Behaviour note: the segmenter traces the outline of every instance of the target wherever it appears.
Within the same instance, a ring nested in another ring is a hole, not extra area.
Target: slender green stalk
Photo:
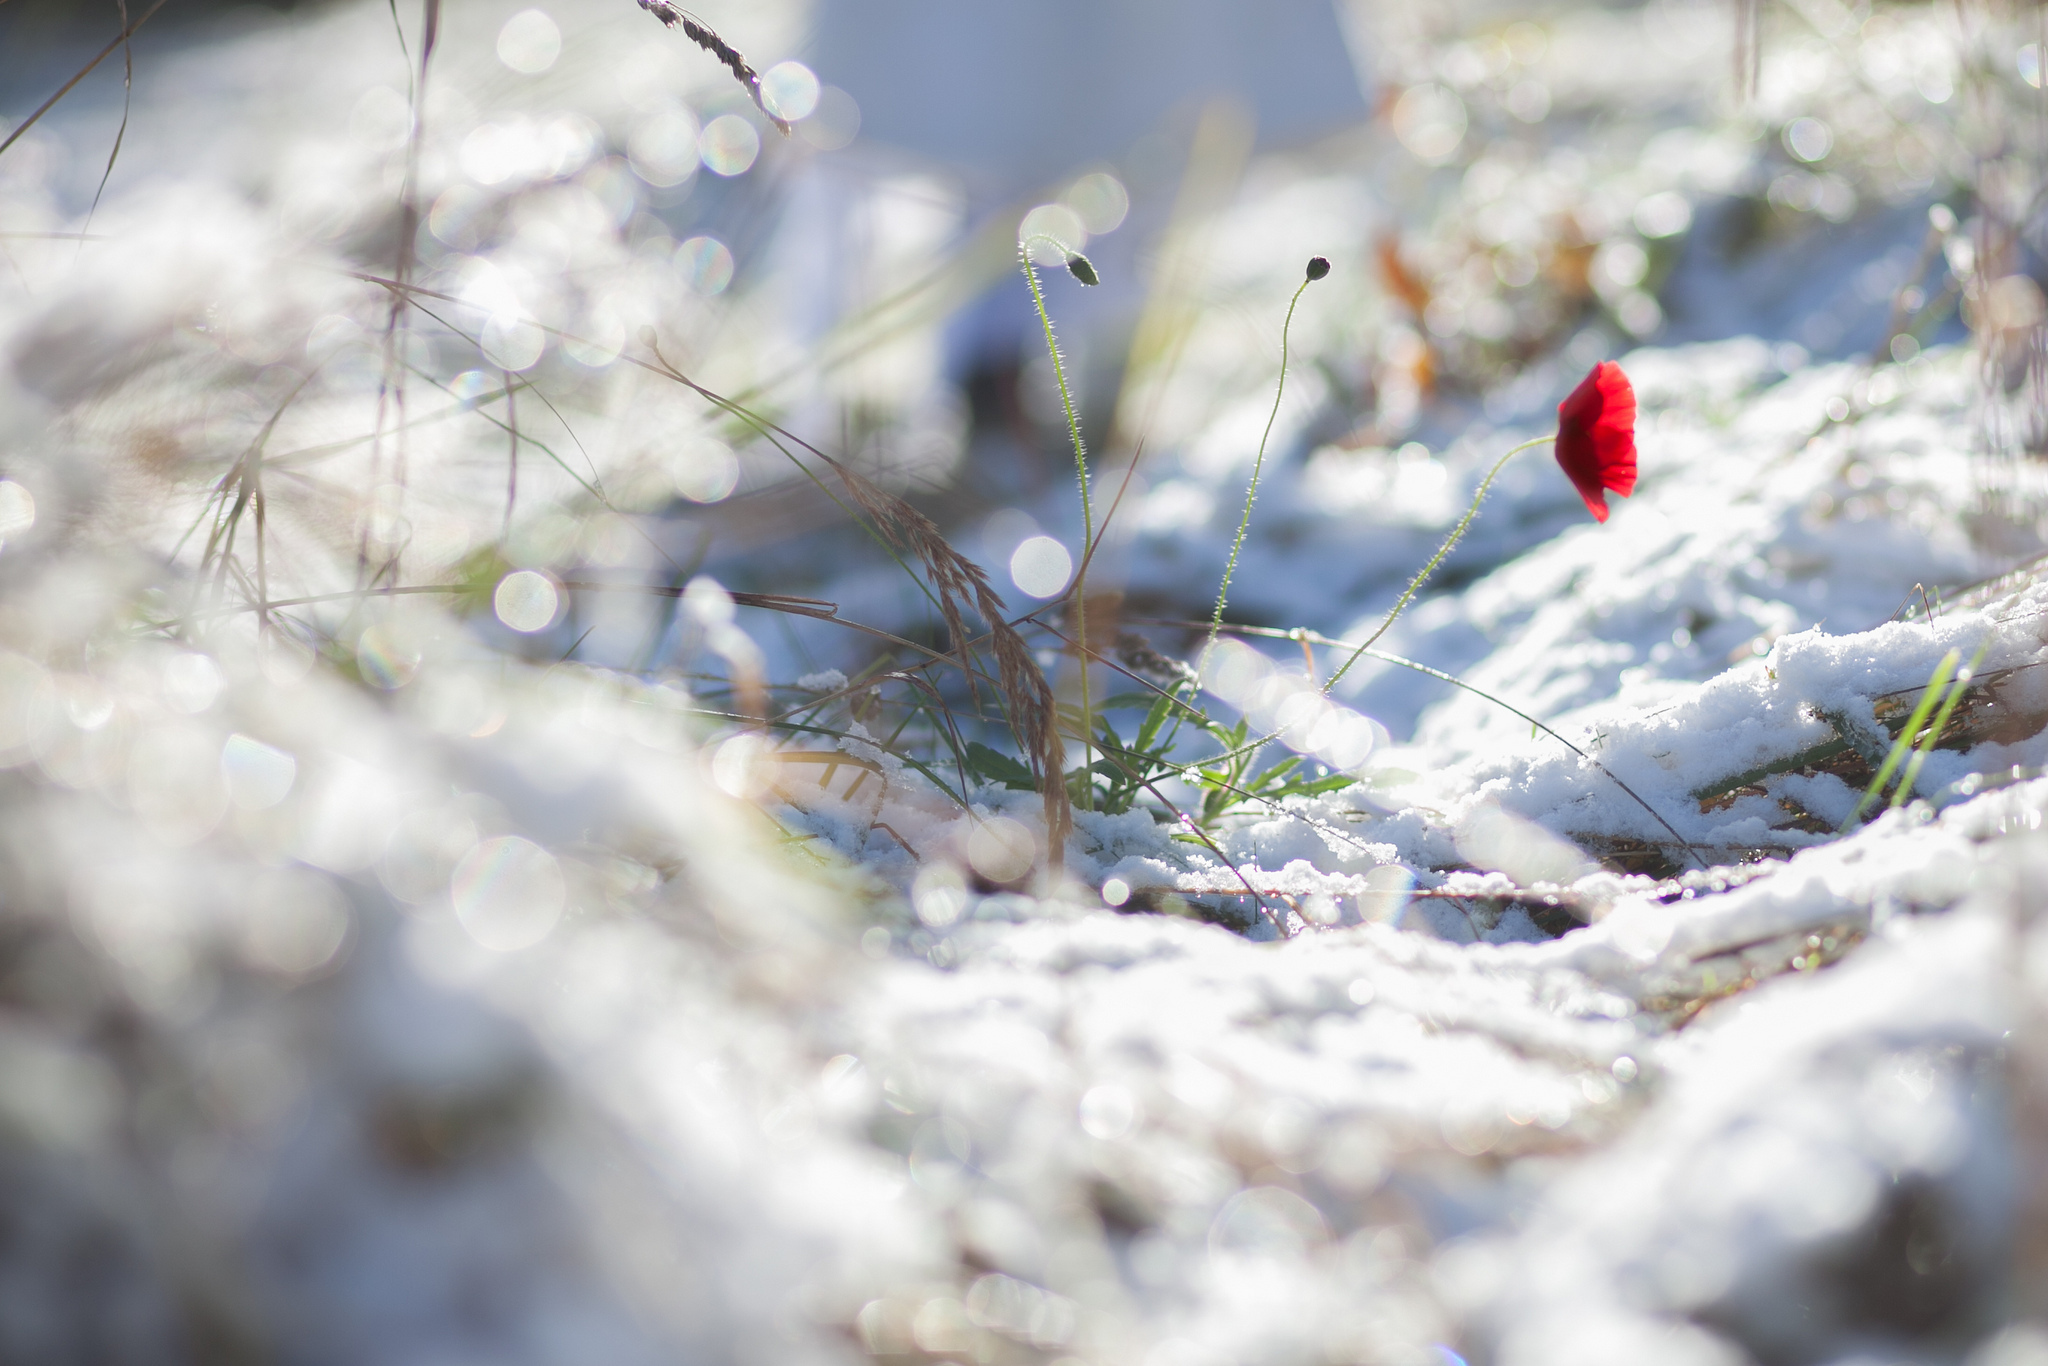
[[[1509,450],[1499,459],[1479,485],[1469,507],[1435,554],[1417,574],[1377,629],[1363,641],[1322,686],[1321,692],[1328,694],[1348,671],[1387,631],[1405,610],[1422,587],[1466,533],[1477,514],[1492,484],[1510,459],[1521,452],[1556,439],[1554,434],[1532,439]]]
[[[1893,774],[1913,748],[1913,742],[1935,707],[1960,660],[1960,650],[1950,649],[1938,663],[1908,721],[1853,811],[1837,831],[1844,834],[1859,821],[1865,811],[1880,797]]]
[[[1895,809],[1905,803],[1914,791],[1921,768],[1927,755],[1938,743],[1955,709],[1965,692],[1990,643],[1988,636],[1977,650],[1970,661],[1961,668],[1926,733],[1921,739],[1900,780],[1899,786],[1890,803],[1890,808]]]
[[[1080,803],[1083,810],[1092,810],[1092,772],[1093,718],[1087,645],[1085,576],[1094,534],[1085,447],[1045,297],[1029,252],[1032,244],[1045,240],[1071,256],[1071,249],[1048,235],[1035,234],[1019,243],[1019,256],[1043,330],[1064,410],[1075,459],[1084,532],[1078,573],[1071,590],[1077,639],[1082,643],[1077,658],[1079,663],[1082,719],[1082,781]],[[1058,775],[1048,775],[1049,780],[1058,780]]]
[[[1320,688],[1326,696],[1356,662],[1368,652],[1406,609],[1420,589],[1463,536],[1476,516],[1492,484],[1508,461],[1517,454],[1534,446],[1555,441],[1555,434],[1526,441],[1509,450],[1499,459],[1479,485],[1468,509],[1435,554],[1414,577],[1406,590],[1376,630],[1362,642],[1353,647],[1352,653]],[[1219,758],[1227,759],[1256,750],[1277,737],[1279,731],[1259,737]]]
[[[1194,669],[1198,678],[1204,671],[1220,631],[1228,593],[1248,531],[1262,472],[1264,456],[1281,403],[1288,371],[1288,352],[1291,321],[1300,298],[1316,277],[1311,276],[1302,281],[1292,297],[1283,324],[1280,372],[1273,405],[1260,441],[1245,499],[1240,522],[1220,585],[1207,637]]]

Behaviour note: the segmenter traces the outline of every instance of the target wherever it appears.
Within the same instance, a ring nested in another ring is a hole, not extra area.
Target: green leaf
[[[1137,736],[1136,744],[1139,749],[1149,749],[1153,744],[1170,713],[1174,699],[1168,694],[1162,693],[1157,698],[1141,723]]]
[[[1283,784],[1286,778],[1302,761],[1300,755],[1293,755],[1276,763],[1260,774],[1253,783],[1245,784],[1253,793],[1264,794],[1268,793],[1275,787]]]
[[[1350,774],[1334,773],[1319,779],[1305,780],[1288,784],[1267,795],[1277,797],[1296,795],[1315,796],[1337,791],[1354,785],[1358,780]]]
[[[978,742],[969,742],[966,748],[966,765],[970,772],[988,782],[998,783],[1012,790],[1038,791],[1038,785],[1030,769],[1018,760]]]
[[[1098,712],[1105,710],[1137,710],[1150,707],[1153,702],[1153,694],[1145,692],[1127,692],[1113,695],[1096,703]]]

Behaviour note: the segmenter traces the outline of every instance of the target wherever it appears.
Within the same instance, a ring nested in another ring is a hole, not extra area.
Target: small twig
[[[587,627],[559,658],[557,664],[567,663],[574,655],[588,637],[597,628],[597,623],[593,623],[591,626]]]
[[[922,857],[904,837],[886,822],[877,820],[871,823],[870,829],[882,831],[890,836],[915,860],[922,862]]]

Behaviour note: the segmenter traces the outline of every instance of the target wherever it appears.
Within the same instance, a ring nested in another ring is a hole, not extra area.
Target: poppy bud
[[[1093,286],[1100,283],[1099,276],[1092,264],[1085,256],[1077,252],[1068,254],[1066,265],[1071,275],[1084,286]]]
[[[1306,272],[1306,278],[1310,281],[1315,281],[1326,277],[1330,272],[1331,267],[1329,262],[1325,257],[1316,256],[1311,258],[1307,265]]]

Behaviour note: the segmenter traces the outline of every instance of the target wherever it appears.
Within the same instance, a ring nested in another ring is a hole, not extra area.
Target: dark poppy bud
[[[1092,264],[1084,255],[1076,252],[1068,255],[1066,265],[1071,275],[1084,286],[1093,286],[1099,284],[1100,278]]]
[[[1329,262],[1325,257],[1316,256],[1311,258],[1307,265],[1306,276],[1309,281],[1315,281],[1324,278],[1330,273],[1331,267]]]

